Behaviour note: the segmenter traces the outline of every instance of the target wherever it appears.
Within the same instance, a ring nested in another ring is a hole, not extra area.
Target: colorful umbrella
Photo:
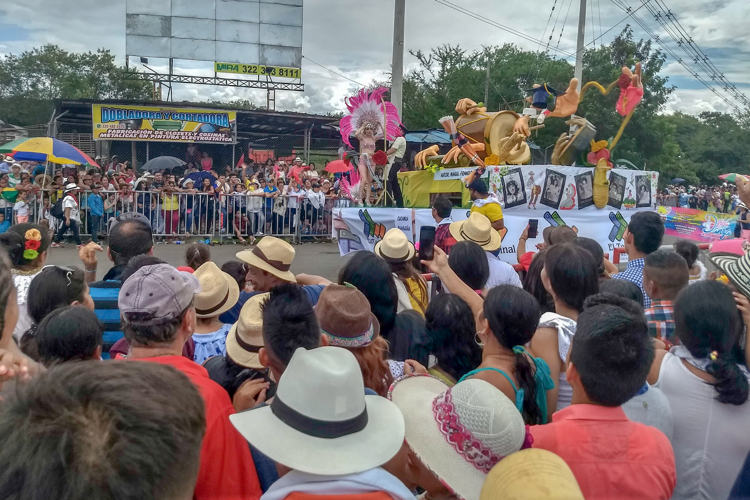
[[[5,154],[12,153],[14,148],[18,145],[19,145],[29,139],[27,138],[21,138],[7,143],[0,146],[0,153]]]
[[[718,176],[719,178],[728,182],[736,182],[737,175],[738,176],[742,176],[741,174],[733,173],[727,173]]]
[[[336,160],[329,162],[326,166],[324,170],[330,173],[342,173],[350,171],[354,168],[352,165],[342,160]]]
[[[12,154],[13,158],[19,161],[35,161],[42,162],[47,161],[60,164],[86,164],[97,167],[100,167],[91,157],[79,149],[63,141],[47,137],[36,137],[26,139],[17,144],[10,143],[0,146],[0,150],[6,147],[12,147]]]

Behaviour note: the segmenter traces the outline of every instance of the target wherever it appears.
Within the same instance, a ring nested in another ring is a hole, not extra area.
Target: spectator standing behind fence
[[[65,186],[64,195],[62,206],[63,213],[62,222],[53,242],[51,247],[59,247],[63,237],[69,229],[72,233],[75,241],[77,245],[81,245],[79,225],[80,225],[80,217],[79,204],[77,198],[77,194],[79,190],[78,186],[74,183],[70,183]]]
[[[15,219],[15,223],[19,224],[28,222],[29,218],[29,214],[30,206],[28,202],[28,193],[25,191],[19,191],[17,200],[13,207]]]
[[[162,198],[162,215],[165,222],[165,234],[174,234],[179,232],[179,220],[180,216],[179,209],[179,201],[176,184],[174,181],[167,181],[163,189]]]
[[[103,200],[101,194],[101,187],[99,184],[95,184],[92,189],[92,192],[87,195],[87,204],[89,211],[89,231],[93,242],[98,243],[99,241],[99,232],[101,229],[101,224],[104,213],[104,209]]]

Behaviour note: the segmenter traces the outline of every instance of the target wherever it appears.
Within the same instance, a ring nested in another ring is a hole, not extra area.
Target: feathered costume
[[[372,158],[375,152],[375,141],[384,137],[390,142],[402,134],[401,128],[402,124],[395,106],[391,102],[387,102],[382,98],[388,89],[384,87],[380,87],[370,92],[362,88],[356,95],[345,100],[349,114],[340,120],[340,132],[344,143],[353,148],[349,138],[353,136],[358,138],[360,145],[360,156],[358,164],[359,176],[360,176],[359,197],[363,203],[370,197]]]

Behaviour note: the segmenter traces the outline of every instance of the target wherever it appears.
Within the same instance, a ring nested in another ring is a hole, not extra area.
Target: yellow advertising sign
[[[301,69],[297,68],[270,66],[251,64],[245,64],[221,62],[214,62],[214,68],[215,72],[267,76],[289,78],[297,79],[301,78]]]
[[[231,144],[236,142],[236,111],[209,109],[154,106],[124,105],[92,104],[92,120],[93,136],[95,140],[111,140],[206,143]]]

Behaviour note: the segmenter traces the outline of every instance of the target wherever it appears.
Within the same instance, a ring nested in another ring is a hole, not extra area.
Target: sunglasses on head
[[[59,269],[65,273],[66,281],[66,287],[69,287],[72,283],[72,275],[75,271],[75,269],[66,266],[54,265],[45,265],[41,270],[44,271],[51,268],[54,269]]]

